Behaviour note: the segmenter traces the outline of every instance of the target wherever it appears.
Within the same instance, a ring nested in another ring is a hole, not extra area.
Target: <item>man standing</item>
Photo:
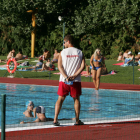
[[[66,49],[63,49],[60,54],[59,56],[58,63],[58,68],[61,74],[60,76],[59,83],[58,93],[57,94],[59,95],[55,107],[55,115],[53,124],[56,126],[59,126],[60,124],[58,121],[58,116],[62,106],[63,102],[70,91],[70,95],[74,100],[74,105],[76,118],[76,122],[75,125],[83,125],[84,123],[79,120],[80,110],[80,104],[81,86],[81,77],[80,73],[81,73],[85,66],[85,60],[82,51],[74,47],[74,41],[72,36],[71,35],[67,35],[64,39],[64,45]]]

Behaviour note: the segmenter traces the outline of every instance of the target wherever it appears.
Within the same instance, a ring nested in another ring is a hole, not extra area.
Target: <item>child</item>
[[[32,101],[27,101],[26,104],[27,110],[24,112],[22,113],[27,117],[36,117],[36,107],[34,110],[34,105]],[[34,115],[32,113],[33,111]]]
[[[31,123],[40,122],[53,121],[53,119],[51,118],[46,118],[45,113],[45,108],[43,106],[40,106],[36,107],[36,109],[37,119],[35,121],[31,122],[23,122],[25,121],[20,122],[20,124]]]
[[[51,63],[49,58],[46,62],[46,64],[43,64],[42,67],[42,71],[45,70],[50,70],[51,64]]]
[[[117,61],[122,61],[123,57],[122,52],[120,52],[118,57]]]

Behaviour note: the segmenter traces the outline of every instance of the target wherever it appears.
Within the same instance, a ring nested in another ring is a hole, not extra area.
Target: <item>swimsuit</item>
[[[94,71],[95,69],[96,71],[100,68],[102,67],[94,67]],[[90,66],[90,69],[92,69],[92,66]]]
[[[100,68],[102,67],[94,67],[94,71],[95,69],[96,71]]]
[[[102,57],[100,60],[97,60],[93,58],[93,61],[96,62],[101,62],[102,61]]]
[[[54,59],[51,61],[55,62],[58,62],[58,59]]]
[[[102,61],[102,57],[100,60],[97,60],[93,58],[93,61],[96,62],[101,62]],[[101,66],[99,67],[94,67],[94,71],[95,69],[96,71],[100,68],[101,68]],[[90,66],[90,69],[92,69],[92,66]]]

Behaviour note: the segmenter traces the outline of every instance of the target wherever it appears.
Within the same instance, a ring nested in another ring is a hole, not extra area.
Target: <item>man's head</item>
[[[36,108],[36,113],[46,114],[45,113],[45,108],[43,106],[39,106],[37,107]]]
[[[31,101],[27,101],[26,104],[27,109],[29,110],[33,110],[34,106],[33,102]]]
[[[68,48],[69,45],[74,45],[74,40],[73,36],[69,35],[68,35],[66,36],[65,36],[64,40],[64,44],[65,48]]]

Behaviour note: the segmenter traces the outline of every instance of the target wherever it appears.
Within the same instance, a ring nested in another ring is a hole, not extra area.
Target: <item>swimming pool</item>
[[[108,118],[106,119],[118,118],[122,116],[132,118],[130,117],[136,116],[134,117],[139,117],[140,111],[139,106],[140,108],[140,96],[139,92],[128,91],[110,90],[105,90],[101,89],[100,88],[99,93],[95,93],[94,89],[87,88],[83,88],[82,90],[81,103],[81,109],[80,118],[83,119],[101,119]],[[58,97],[57,92],[58,87],[48,86],[29,85],[19,84],[0,84],[0,92],[1,94],[5,94],[7,95],[6,100],[6,125],[13,124],[18,124],[22,121],[32,121],[36,119],[34,118],[27,118],[23,116],[23,112],[27,109],[25,105],[26,101],[30,100],[34,102],[35,106],[37,106],[41,105],[45,107],[46,111],[46,116],[52,118],[54,117],[54,108]],[[59,116],[59,119],[67,119],[74,118],[75,116],[73,104],[73,100],[69,95],[64,102],[62,109]],[[0,118],[1,116],[1,109],[0,111]],[[1,96],[0,98],[0,103],[1,101]],[[1,121],[0,124],[1,126]]]

